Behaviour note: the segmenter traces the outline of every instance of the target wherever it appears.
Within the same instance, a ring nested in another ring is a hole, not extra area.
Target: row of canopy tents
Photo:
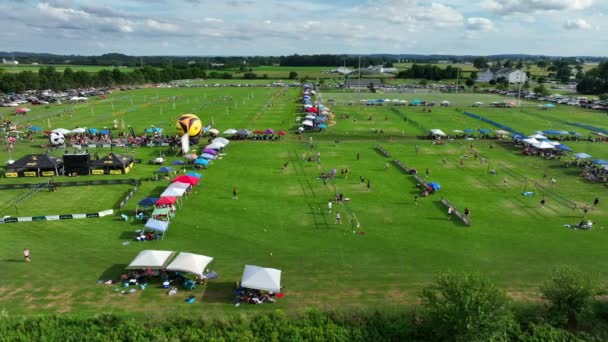
[[[174,251],[148,250],[142,250],[125,269],[132,270],[147,269],[183,272],[193,274],[202,277],[205,271],[214,258],[209,256],[185,252],[178,253]],[[252,265],[245,265],[241,280],[241,287],[278,293],[281,291],[281,277],[282,271],[274,268],[268,268]]]
[[[191,188],[199,183],[202,176],[200,173],[190,172],[186,174],[176,177],[168,187],[161,193],[160,198],[145,198],[138,202],[138,209],[141,205],[142,208],[153,207],[154,210],[144,226],[144,229],[146,229],[158,232],[162,234],[163,240],[169,227],[172,212],[176,204],[179,205],[181,199]]]
[[[306,115],[301,123],[300,132],[311,129],[326,129],[330,114],[330,108],[317,101],[312,102],[312,96],[315,96],[315,92],[309,84],[304,84],[303,87],[302,97],[303,109]]]
[[[106,128],[99,130],[101,129],[91,128],[81,128],[79,127],[72,130],[70,130],[63,128],[57,128],[50,131],[51,132],[58,133],[63,135],[80,134],[88,133],[95,134],[99,133],[103,135],[107,135],[110,134],[110,130]]]

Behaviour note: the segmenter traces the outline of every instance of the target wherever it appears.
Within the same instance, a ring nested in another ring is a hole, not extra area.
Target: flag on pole
[[[188,134],[185,134],[181,137],[182,153],[185,154],[190,150],[189,142],[189,138]]]

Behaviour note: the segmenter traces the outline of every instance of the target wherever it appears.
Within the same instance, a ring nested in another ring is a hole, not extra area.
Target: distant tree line
[[[604,341],[608,339],[608,326],[606,322],[606,304],[597,298],[605,293],[605,289],[595,277],[579,270],[568,267],[560,267],[538,288],[541,301],[515,306],[505,291],[498,288],[488,279],[472,273],[450,273],[437,276],[434,282],[424,288],[419,298],[421,304],[409,310],[363,311],[353,310],[338,312],[328,312],[312,309],[289,316],[279,309],[269,313],[234,316],[230,319],[209,319],[179,316],[163,317],[160,312],[158,317],[147,315],[145,321],[125,316],[102,314],[87,318],[80,316],[34,316],[14,317],[7,314],[0,320],[0,336],[7,341],[122,341],[166,341],[170,340],[193,341],[391,341],[529,341]]]
[[[592,69],[588,71],[582,79],[578,82],[577,87],[577,92],[584,94],[593,94],[600,95],[608,93],[608,62],[602,62],[597,67]]]
[[[30,90],[41,90],[45,89],[62,90],[74,88],[101,87],[167,82],[180,79],[204,78],[225,79],[233,78],[232,73],[213,70],[207,71],[197,64],[187,66],[177,67],[169,66],[162,68],[147,66],[128,72],[124,72],[117,68],[101,70],[95,73],[80,70],[75,71],[68,67],[62,72],[57,71],[54,66],[42,67],[37,72],[25,71],[17,73],[0,72],[0,91],[6,93]]]
[[[456,79],[458,75],[458,68],[453,67],[450,65],[444,68],[440,68],[439,66],[430,64],[413,64],[409,69],[400,71],[397,75],[398,78],[417,79],[425,79],[429,80],[438,81],[444,79]]]
[[[398,59],[386,57],[362,56],[359,63],[359,56],[329,55],[330,54],[317,55],[299,55],[295,55],[278,57],[280,66],[290,66],[294,67],[305,66],[319,66],[332,67],[345,66],[352,68],[358,68],[359,64],[362,67],[366,67],[370,65],[383,65],[386,67],[392,67],[397,60]]]

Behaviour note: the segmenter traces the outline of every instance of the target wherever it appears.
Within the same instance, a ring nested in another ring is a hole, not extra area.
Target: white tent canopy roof
[[[186,191],[186,189],[179,188],[177,187],[173,187],[169,186],[160,196],[161,197],[182,197]]]
[[[495,132],[496,134],[505,135],[510,135],[511,133],[507,131],[503,130],[496,130]]]
[[[157,220],[152,218],[149,218],[144,227],[148,229],[164,233],[168,229],[169,225],[169,222]]]
[[[59,133],[65,135],[72,133],[70,132],[72,131],[62,128],[58,128],[53,130],[52,131],[52,132]]]
[[[306,120],[302,122],[302,125],[307,126],[314,126],[314,123],[313,122],[309,120]]]
[[[219,137],[212,140],[212,143],[218,143],[218,142],[224,145],[225,146],[229,144],[230,142],[229,140],[221,137]]]
[[[264,268],[257,266],[249,265],[245,265],[241,283],[241,286],[247,288],[280,293],[281,287],[281,270],[270,268]]]
[[[532,146],[538,149],[554,149],[555,147],[554,145],[548,142],[544,141],[543,142],[539,142],[535,144],[532,144]]]
[[[218,150],[223,148],[224,146],[224,145],[217,143],[212,143],[206,146],[205,145],[205,149],[209,148],[210,149]]]
[[[127,267],[126,269],[161,269],[165,267],[169,262],[171,258],[176,252],[170,251],[146,250],[142,250],[137,256]]]
[[[538,144],[539,142],[539,141],[533,138],[529,138],[521,140],[526,143],[531,145]]]
[[[209,264],[213,261],[212,257],[190,253],[184,252],[180,252],[177,256],[166,268],[166,270],[171,271],[176,271],[185,272],[197,275],[202,275]]]
[[[223,134],[230,135],[232,135],[236,133],[238,131],[234,129],[227,129],[227,130],[223,132]]]
[[[542,140],[547,139],[544,135],[540,134],[536,133],[538,134],[535,134],[528,137],[531,138],[535,139],[539,140],[538,139]]]
[[[79,134],[87,132],[86,131],[86,129],[82,128],[77,128],[73,130],[72,129],[71,133],[75,133]]]
[[[167,188],[186,189],[186,190],[191,187],[191,184],[187,183],[179,182],[175,182],[168,186]]]
[[[438,136],[446,136],[446,135],[442,130],[438,129],[431,129],[430,132],[431,135]]]

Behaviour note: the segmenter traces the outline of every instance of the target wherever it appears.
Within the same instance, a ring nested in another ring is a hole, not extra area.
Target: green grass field
[[[557,265],[570,264],[608,279],[604,266],[608,210],[604,187],[584,181],[575,169],[563,167],[563,161],[526,157],[508,144],[459,140],[440,146],[415,137],[434,127],[447,131],[491,126],[462,114],[466,109],[528,133],[538,129],[565,129],[563,122],[570,120],[606,127],[598,113],[559,106],[553,111],[538,111],[533,105],[520,109],[469,108],[473,101],[502,101],[497,95],[415,94],[361,94],[362,98],[449,100],[455,105],[424,114],[419,107],[331,106],[336,117],[326,132],[306,134],[301,141],[291,133],[278,142],[239,141],[229,144],[224,156],[205,171],[201,184],[183,201],[164,241],[132,242],[134,231],[143,227],[141,222],[123,222],[118,215],[96,219],[2,224],[4,238],[0,240],[0,311],[10,315],[48,313],[96,314],[100,312],[126,313],[146,317],[182,314],[221,316],[244,312],[269,311],[279,307],[291,312],[309,306],[339,309],[385,309],[417,302],[419,292],[439,271],[477,271],[491,278],[519,302],[537,297],[538,286]],[[52,128],[110,127],[115,118],[139,132],[151,125],[164,128],[168,134],[174,134],[174,117],[191,111],[222,131],[229,128],[294,130],[299,113],[297,89],[289,89],[286,95],[277,95],[278,88],[205,88],[148,89],[113,93],[107,101],[93,102],[61,117],[55,113],[70,106],[35,107],[24,117],[14,117],[9,109],[1,112],[7,118],[48,128],[49,112]],[[171,298],[155,284],[135,294],[121,295],[110,286],[96,284],[98,279],[115,278],[142,249],[178,250],[214,256],[212,267],[221,276],[193,292],[198,299],[195,305],[185,305],[186,290]],[[40,192],[19,206],[19,215],[75,213],[115,206],[130,188],[128,185],[61,188],[56,193]],[[285,298],[274,305],[233,307],[232,291],[246,263],[282,269]],[[562,226],[578,222],[583,214],[548,198],[546,209],[539,208],[540,195],[525,197],[520,194],[535,182],[550,187],[543,175],[545,168],[557,181],[554,191],[581,206],[600,196],[600,206],[588,215],[596,223],[592,231],[573,231]],[[441,183],[442,190],[414,205],[415,181],[386,161],[398,159],[423,173],[429,168],[428,180]],[[159,168],[145,163],[164,151],[158,148],[139,148],[133,153],[145,162],[137,165],[130,174],[118,176],[82,176],[78,179],[149,178]],[[129,214],[143,197],[158,196],[169,183],[162,180],[144,182],[122,213]],[[460,209],[471,208],[472,227],[467,228],[456,220],[447,220],[446,210],[438,201],[444,196]],[[587,152],[599,158],[608,158],[605,143],[568,142],[575,151]],[[44,138],[37,136],[34,142],[18,141],[13,158],[40,151]],[[349,179],[339,175],[324,186],[318,175],[333,169],[349,168]],[[511,177],[505,187],[499,163],[531,180],[526,185]],[[177,102],[154,103],[115,117],[111,113],[178,94]],[[339,192],[350,199],[347,206],[335,204],[333,214],[327,214],[327,201]],[[0,202],[7,202],[21,191],[0,189]],[[323,99],[350,98],[354,94],[321,93]],[[373,150],[378,143],[394,155],[390,160]],[[22,263],[22,248],[31,249],[32,263]],[[2,179],[2,183],[36,182],[44,179]],[[302,161],[302,157],[318,153],[322,163]],[[9,159],[5,144],[1,145],[0,160]],[[342,213],[343,224],[335,224],[335,211]],[[232,200],[232,187],[239,188],[239,200]],[[473,157],[470,144],[488,165]],[[371,192],[359,179],[370,180]],[[489,169],[499,169],[499,176],[489,175]],[[469,155],[461,166],[458,161],[464,153]],[[1,215],[15,215],[14,207]],[[313,149],[308,145],[309,136],[313,138]],[[372,133],[383,128],[384,134]],[[570,127],[582,133],[589,131]]]

